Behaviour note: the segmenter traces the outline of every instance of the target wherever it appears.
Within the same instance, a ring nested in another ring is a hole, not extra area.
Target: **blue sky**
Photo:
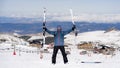
[[[88,13],[91,14],[91,13],[94,14],[120,14],[120,0],[0,0],[0,15],[4,15],[2,16],[7,15],[16,14],[27,15],[38,14],[42,14],[43,10],[43,7],[46,7],[49,13],[68,13],[70,8],[72,8],[76,14]]]

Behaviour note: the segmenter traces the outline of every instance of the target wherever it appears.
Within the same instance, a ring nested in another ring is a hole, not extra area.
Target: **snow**
[[[64,64],[63,62],[63,58],[60,51],[59,52],[57,56],[56,61],[57,62],[54,66],[51,62],[52,54],[53,49],[49,49],[50,52],[48,53],[43,53],[43,59],[40,59],[39,49],[35,47],[32,47],[24,45],[19,42],[21,40],[15,37],[7,36],[9,35],[5,36],[4,35],[4,39],[6,36],[10,41],[11,43],[4,42],[5,43],[0,43],[0,68],[119,68],[120,66],[120,51],[118,50],[115,51],[115,55],[111,55],[95,54],[91,52],[87,52],[89,53],[85,55],[81,55],[79,52],[83,50],[78,50],[76,46],[74,46],[73,45],[75,41],[74,40],[74,35],[69,35],[71,34],[67,35],[66,34],[67,39],[65,39],[65,43],[70,43],[72,46],[68,46],[71,48],[71,54],[67,55],[69,62],[68,64]],[[87,41],[100,42],[104,44],[112,45],[113,42],[117,47],[120,47],[120,31],[113,31],[105,33],[104,32],[106,31],[93,31],[91,32],[87,32],[78,34],[78,38],[77,36],[76,39],[77,44],[83,41]],[[13,41],[11,41],[11,38],[17,41],[20,44],[16,44],[16,55],[13,55],[13,50],[14,52],[13,46],[11,46]],[[92,62],[97,61],[103,63],[81,63],[81,61]],[[24,39],[22,43],[26,42],[24,41]],[[0,38],[3,38],[1,35]]]
[[[43,59],[40,59],[40,55],[39,54],[35,52],[33,53],[21,52],[21,54],[20,56],[18,51],[16,51],[17,55],[13,55],[13,51],[11,50],[12,51],[6,50],[7,51],[0,50],[0,68],[62,68],[60,67],[65,68],[89,68],[87,67],[92,68],[119,68],[120,66],[120,60],[117,59],[120,59],[120,55],[118,51],[118,54],[112,57],[113,56],[106,56],[101,54],[97,55],[91,53],[91,56],[85,55],[79,55],[79,51],[73,46],[74,47],[71,47],[75,49],[72,49],[72,53],[69,55],[68,56],[69,62],[68,64],[64,64],[63,61],[61,53],[58,53],[57,58],[57,63],[55,65],[51,64],[51,60],[52,54],[50,53],[46,53],[42,54],[44,55]],[[99,61],[103,63],[95,63],[97,64],[91,63],[81,63],[81,61],[89,61],[87,62],[91,61],[89,62]],[[33,49],[29,48],[33,51],[35,51],[35,49]],[[51,51],[52,53],[52,50]]]
[[[41,39],[44,37],[40,36],[33,36],[29,39],[27,40],[31,41],[29,40]]]
[[[0,45],[2,43],[6,44],[10,44],[13,45],[11,44],[22,45],[29,45],[29,43],[25,41],[24,40],[17,37],[12,36],[14,35],[4,34],[0,34],[0,39],[5,39],[7,41],[3,42],[0,42]]]
[[[78,44],[85,41],[86,42],[99,42],[99,43],[108,45],[116,47],[114,46],[119,47],[120,47],[120,31],[112,31],[105,33],[105,31],[93,31],[89,32],[79,33],[77,37],[75,39],[75,36],[73,35],[69,35],[65,36],[68,38],[64,40],[67,42],[65,43],[69,43],[74,44],[75,42],[74,40],[76,39],[76,44]],[[113,44],[114,44],[114,45],[113,46]]]

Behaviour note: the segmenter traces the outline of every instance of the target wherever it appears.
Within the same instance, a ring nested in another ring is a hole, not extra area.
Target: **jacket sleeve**
[[[55,33],[55,31],[51,31],[48,29],[46,29],[46,33],[47,32],[50,34],[54,35]]]
[[[73,31],[72,28],[66,31],[63,31],[64,36],[65,35]]]

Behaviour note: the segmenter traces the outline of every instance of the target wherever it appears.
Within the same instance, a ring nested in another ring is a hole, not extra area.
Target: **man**
[[[46,30],[45,31],[49,33],[50,34],[54,35],[54,48],[52,58],[52,63],[55,64],[56,64],[56,56],[59,49],[60,49],[61,52],[63,57],[64,63],[65,65],[68,61],[67,56],[65,52],[64,43],[64,36],[69,33],[71,32],[76,28],[74,24],[73,27],[70,29],[66,31],[62,31],[62,29],[60,25],[57,26],[57,31],[51,31],[45,27],[42,28]]]

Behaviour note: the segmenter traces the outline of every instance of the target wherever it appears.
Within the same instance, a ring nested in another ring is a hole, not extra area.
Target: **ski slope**
[[[0,49],[0,68],[119,68],[120,66],[120,60],[117,59],[120,59],[120,52],[116,52],[116,55],[112,57],[113,56],[106,56],[101,54],[99,55],[91,54],[91,56],[85,55],[79,55],[79,51],[76,49],[72,49],[72,51],[70,55],[68,55],[69,64],[68,62],[68,64],[64,64],[63,61],[63,59],[60,52],[58,53],[57,58],[57,63],[55,65],[51,64],[51,62],[52,50],[50,50],[51,52],[47,54],[46,53],[42,54],[44,55],[43,59],[40,59],[40,54],[36,53],[37,52],[32,53],[28,52],[29,53],[25,52],[21,52],[19,56],[19,53],[17,50],[16,54],[18,55],[13,55],[13,51],[11,50],[12,51],[5,50],[7,51],[1,51]],[[81,63],[81,61],[93,62],[96,61],[103,62],[101,63]],[[30,50],[34,51],[33,49]],[[73,48],[75,48],[74,46]]]
[[[78,50],[76,46],[72,46],[74,45],[74,35],[66,35],[65,43],[69,43],[72,45],[68,46],[71,48],[71,54],[67,55],[68,57],[69,62],[68,64],[64,64],[63,62],[63,58],[60,51],[58,53],[56,60],[57,63],[54,66],[51,62],[52,53],[52,49],[49,49],[50,52],[48,53],[43,53],[43,59],[40,59],[39,49],[38,49],[34,47],[25,46],[21,44],[17,44],[16,49],[16,55],[13,55],[13,45],[12,47],[10,43],[1,43],[0,46],[0,68],[119,68],[120,66],[120,51],[118,50],[115,51],[115,55],[113,56],[110,55],[96,54],[89,52],[89,54],[83,55],[80,54],[80,51],[82,50]],[[104,44],[113,46],[118,47],[120,47],[119,38],[120,40],[120,31],[113,31],[106,33],[103,32],[105,31],[94,31],[90,32],[80,33],[76,39],[76,42],[77,44],[82,42],[83,41],[91,41],[95,42],[98,41]],[[81,61],[89,62],[93,62],[97,61],[102,63],[81,63]],[[114,43],[115,45],[111,44]]]

